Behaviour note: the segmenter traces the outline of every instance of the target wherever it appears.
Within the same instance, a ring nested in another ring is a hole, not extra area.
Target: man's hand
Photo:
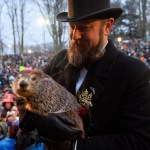
[[[59,141],[73,141],[78,138],[78,136],[81,131],[75,127],[75,122],[68,116],[64,113],[51,114],[47,116],[41,116],[31,112],[27,111],[25,116],[23,119],[20,123],[20,127],[22,130],[23,131],[30,131],[34,129],[35,128],[37,129],[40,135],[49,139]]]

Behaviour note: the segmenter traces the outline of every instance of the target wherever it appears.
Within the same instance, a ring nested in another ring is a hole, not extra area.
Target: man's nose
[[[72,38],[74,40],[79,40],[81,38],[81,34],[79,30],[77,28],[76,30],[76,26],[73,31]]]

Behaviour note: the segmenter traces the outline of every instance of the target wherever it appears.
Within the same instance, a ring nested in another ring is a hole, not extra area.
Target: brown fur
[[[73,119],[75,120],[77,127],[81,130],[81,134],[80,137],[82,138],[84,137],[83,126],[82,120],[78,114],[78,109],[80,106],[77,101],[75,97],[62,86],[51,78],[51,77],[45,74],[41,71],[34,69],[35,70],[27,71],[22,71],[14,80],[12,85],[12,89],[14,93],[15,94],[19,97],[24,99],[25,103],[25,108],[37,114],[45,116],[51,113],[55,113],[64,112],[68,115]]]

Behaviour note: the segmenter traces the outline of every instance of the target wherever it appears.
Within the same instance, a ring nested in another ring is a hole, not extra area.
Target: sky
[[[45,33],[45,43],[53,42],[46,28],[46,26],[44,26],[40,23],[39,23],[42,18],[42,17],[37,6],[29,0],[31,2],[27,4],[26,11],[27,12],[25,18],[25,30],[24,41],[25,45],[29,46],[30,45],[35,45],[39,44],[44,43],[44,36],[43,36]],[[12,29],[10,19],[8,16],[6,7],[3,7],[2,16],[0,27],[1,30],[2,28],[2,38],[4,43],[11,46],[13,44]],[[123,1],[125,0],[121,0]]]
[[[52,41],[50,36],[46,28],[41,22],[43,18],[40,13],[37,7],[38,6],[31,4],[33,5],[27,6],[26,12],[27,11],[25,18],[25,32],[24,41],[25,45],[36,45],[44,42],[44,36],[43,36],[45,33],[45,43],[50,42]],[[2,17],[1,20],[1,24],[0,26],[2,30],[2,36],[3,42],[7,44],[7,45],[11,45],[13,44],[12,29],[10,19],[8,16],[6,9],[6,7],[3,7]]]

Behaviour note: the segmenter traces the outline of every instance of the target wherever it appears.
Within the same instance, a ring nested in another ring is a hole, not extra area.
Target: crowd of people
[[[51,53],[35,54],[26,54],[22,56],[20,55],[5,55],[0,61],[1,65],[0,66],[0,102],[2,99],[3,94],[10,86],[12,81],[17,75],[20,70],[20,66],[22,66],[34,68],[41,68],[41,69],[47,64],[49,60],[53,57],[54,53],[50,52]],[[130,44],[124,44],[122,45],[120,50],[126,54],[126,55],[134,57],[145,63],[146,65],[150,67],[150,48],[145,46],[135,45],[134,46],[129,43]],[[118,48],[119,50],[119,45],[116,45]]]
[[[36,68],[41,68],[41,69],[47,64],[48,60],[50,60],[53,55],[53,52],[48,53],[48,52],[41,54],[40,53],[28,54],[26,54],[22,55],[24,56],[16,55],[7,55],[3,56],[1,60],[0,61],[0,94],[0,100],[1,102],[4,92],[10,88],[12,80],[16,77],[21,68],[29,68],[27,69]]]
[[[50,60],[53,55],[52,51],[51,53],[35,54],[29,54],[31,55],[26,54],[22,56],[18,55],[9,55],[3,56],[0,63],[1,63],[0,68],[0,150],[14,150],[14,146],[16,142],[17,133],[19,129],[19,112],[16,105],[16,98],[12,91],[11,86],[12,80],[16,77],[19,72],[21,68],[28,69],[37,68],[41,69],[47,64],[48,60]],[[27,149],[27,150],[34,149],[34,146],[36,146],[36,149],[41,150],[43,149],[43,145],[32,145],[32,146]]]
[[[138,42],[135,42],[135,40],[131,40],[131,42],[129,42],[126,44],[122,44],[121,46],[121,50],[126,54],[129,56],[135,57],[136,58],[143,62],[150,68],[150,46],[149,42],[146,42],[146,43],[142,41]]]
[[[14,94],[13,94],[11,90],[10,90],[5,91],[5,92],[0,105],[1,105],[0,108],[0,150],[19,150],[16,147],[17,140],[17,136],[19,132],[19,113],[18,109],[16,105],[16,98]],[[33,143],[25,149],[23,150],[43,150],[44,148],[43,143],[39,143],[37,144]]]

